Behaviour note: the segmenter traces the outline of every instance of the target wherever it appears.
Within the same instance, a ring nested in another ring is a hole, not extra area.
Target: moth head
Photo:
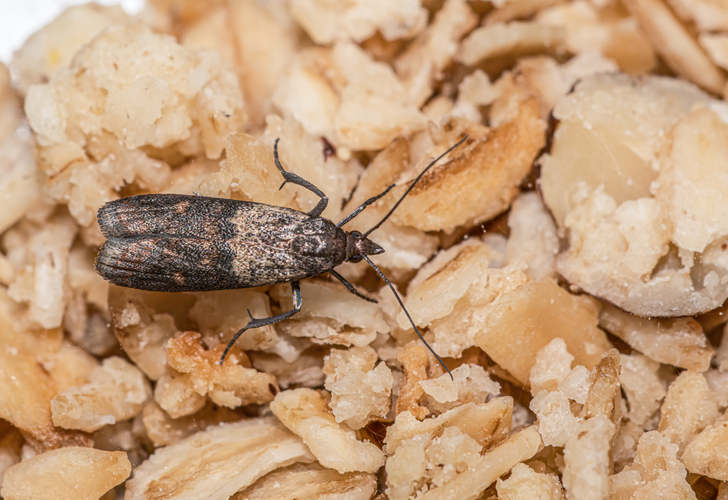
[[[347,261],[356,263],[362,259],[361,255],[375,255],[383,253],[385,250],[379,245],[367,238],[357,231],[348,232],[349,239],[347,247]]]

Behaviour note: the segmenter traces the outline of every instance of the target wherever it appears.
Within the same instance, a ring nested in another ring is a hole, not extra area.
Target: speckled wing
[[[291,209],[235,200],[168,194],[131,196],[108,203],[99,210],[98,219],[101,230],[108,240],[100,248],[96,261],[96,271],[113,284],[145,290],[177,292],[246,288],[297,280],[326,272],[344,260],[346,237],[332,222]]]

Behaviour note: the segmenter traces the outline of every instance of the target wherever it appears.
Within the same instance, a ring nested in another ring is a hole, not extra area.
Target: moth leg
[[[336,271],[330,270],[329,273],[343,284],[347,288],[349,292],[360,298],[373,303],[378,303],[378,301],[365,296],[358,292],[355,287],[342,276],[338,273]]]
[[[368,206],[372,204],[384,196],[392,189],[396,186],[396,184],[392,184],[381,193],[375,196],[369,198],[350,214],[338,223],[337,224],[337,228],[342,226],[350,221],[358,215]]]
[[[319,217],[328,205],[328,198],[320,189],[296,174],[284,170],[279,160],[278,151],[278,143],[280,139],[276,139],[274,146],[274,155],[275,163],[284,178],[284,182],[280,186],[279,190],[283,188],[288,182],[299,185],[311,191],[322,199],[317,204],[308,214],[313,217]]]
[[[227,354],[239,337],[246,331],[250,329],[266,326],[280,322],[293,316],[301,310],[302,304],[302,298],[299,281],[293,281],[291,284],[293,295],[293,309],[284,313],[268,318],[253,318],[252,313],[248,310],[250,321],[236,333],[227,345],[220,359],[219,365],[222,366],[225,358]]]

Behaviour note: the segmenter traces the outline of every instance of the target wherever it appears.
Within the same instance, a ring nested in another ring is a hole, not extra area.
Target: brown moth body
[[[351,214],[337,224],[320,216],[327,206],[328,198],[318,188],[299,176],[284,170],[278,158],[277,139],[274,148],[275,163],[284,180],[281,189],[289,182],[305,187],[322,198],[314,209],[307,213],[288,208],[237,200],[174,194],[153,194],[132,196],[107,203],[98,212],[97,218],[102,232],[107,239],[100,249],[95,264],[97,273],[113,284],[143,290],[167,292],[206,291],[255,287],[280,283],[292,283],[294,309],[269,318],[254,318],[232,338],[221,358],[222,363],[229,349],[244,331],[280,322],[295,315],[302,307],[300,280],[328,272],[337,279],[352,293],[365,300],[376,302],[360,293],[333,269],[345,261],[358,262],[363,259],[378,273],[394,293],[417,334],[449,373],[447,368],[422,337],[391,283],[368,257],[385,251],[367,237],[389,217],[427,171],[443,157],[466,140],[467,136],[425,168],[380,222],[363,234],[356,231],[348,232],[340,228],[391,190],[394,184],[380,194],[367,200]]]
[[[154,194],[128,197],[107,204],[99,210],[98,219],[103,233],[107,238],[97,257],[96,270],[102,277],[117,285],[146,290],[168,292],[201,291],[256,287],[270,284],[295,281],[327,272],[364,251],[369,255],[383,252],[382,248],[367,239],[358,240],[329,220],[287,208],[236,200],[172,194]]]

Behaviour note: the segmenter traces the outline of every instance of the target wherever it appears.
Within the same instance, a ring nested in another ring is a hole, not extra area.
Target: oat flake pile
[[[728,1],[714,0],[151,0],[138,17],[94,3],[70,8],[26,41],[0,75],[0,492],[5,500],[373,500],[624,500],[728,498],[728,212]],[[319,200],[301,186],[282,184],[271,150],[277,137],[284,166],[319,187],[331,200],[322,216],[337,221],[394,182],[397,187],[346,227],[365,232],[389,210],[419,171],[468,133],[467,141],[437,164],[372,238],[387,251],[373,259],[398,287],[416,324],[454,374],[453,382],[418,339],[389,289],[364,265],[346,264],[336,270],[379,303],[363,302],[326,275],[302,282],[303,311],[284,323],[245,332],[222,367],[216,364],[227,342],[249,317],[268,317],[291,308],[290,285],[204,293],[156,293],[111,286],[94,272],[94,257],[103,240],[95,213],[107,201],[142,193],[182,193],[247,200],[308,211]]]

